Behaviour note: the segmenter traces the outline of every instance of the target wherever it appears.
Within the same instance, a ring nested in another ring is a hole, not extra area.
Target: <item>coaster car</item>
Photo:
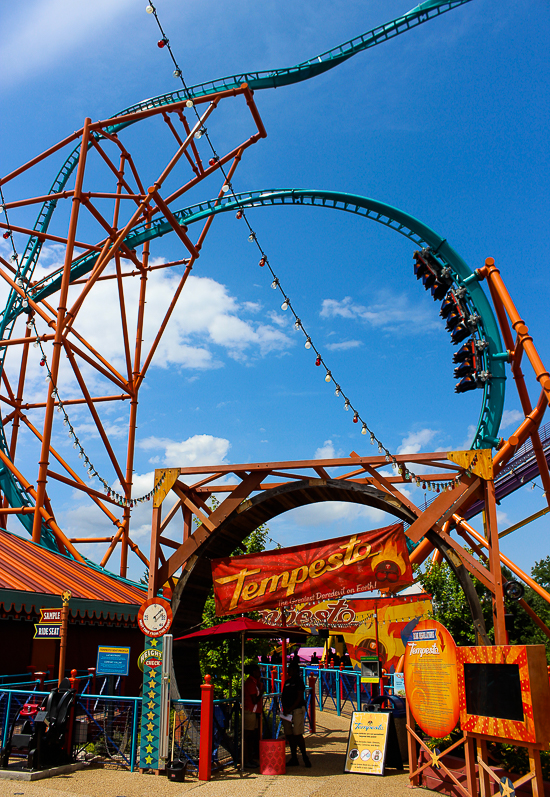
[[[7,769],[10,758],[26,758],[26,769],[39,770],[71,762],[71,753],[66,750],[66,741],[71,715],[71,711],[76,695],[68,679],[64,679],[43,701],[41,705],[31,696],[15,717],[11,726],[6,744],[0,751],[0,767]]]

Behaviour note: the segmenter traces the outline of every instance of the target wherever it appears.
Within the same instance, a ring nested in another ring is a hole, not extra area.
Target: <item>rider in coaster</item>
[[[286,739],[290,747],[291,755],[286,766],[298,766],[297,750],[299,746],[305,767],[311,767],[311,763],[306,751],[304,736],[305,713],[306,709],[305,692],[305,685],[302,679],[298,662],[292,661],[289,666],[287,679],[284,685],[281,698],[282,708],[282,714],[292,719],[285,719],[282,715],[282,721]]]

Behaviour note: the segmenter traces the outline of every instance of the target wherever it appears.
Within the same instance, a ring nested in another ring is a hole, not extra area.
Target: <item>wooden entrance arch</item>
[[[465,592],[479,640],[488,644],[480,603],[471,579],[473,574],[493,593],[495,613],[495,643],[502,644],[506,641],[503,595],[491,456],[490,452],[471,451],[398,455],[392,459],[394,476],[380,474],[380,469],[388,469],[387,456],[360,457],[353,452],[348,458],[339,459],[162,469],[156,471],[155,482],[163,481],[154,501],[151,546],[149,594],[154,596],[166,582],[173,586],[174,636],[180,636],[201,622],[204,603],[211,587],[210,559],[229,555],[251,531],[274,517],[299,506],[326,501],[352,502],[381,509],[403,520],[412,550],[412,562],[420,563],[435,549],[446,559],[456,574]],[[199,689],[200,676],[197,652],[187,642],[174,650],[176,680],[185,684],[186,695]],[[485,501],[487,538],[478,534],[458,512],[479,499]],[[413,477],[436,494],[434,500],[423,509],[416,506],[401,490]],[[182,512],[182,541],[176,541],[165,536],[168,525]],[[162,518],[163,504],[171,491],[177,501]],[[206,503],[212,493],[225,496],[213,511]],[[467,547],[450,535],[451,528],[455,528]],[[237,477],[232,484],[223,483],[230,475]],[[184,480],[193,476],[192,484]]]

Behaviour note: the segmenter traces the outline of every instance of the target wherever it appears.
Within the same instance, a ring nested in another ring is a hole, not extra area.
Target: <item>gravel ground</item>
[[[328,712],[317,714],[317,733],[305,739],[313,766],[307,770],[301,766],[289,770],[285,776],[264,776],[250,770],[242,774],[235,770],[225,770],[209,782],[201,782],[191,777],[183,783],[170,782],[166,777],[107,769],[90,769],[35,782],[8,780],[0,780],[0,797],[150,797],[178,797],[192,791],[203,797],[336,797],[352,795],[365,797],[410,797],[407,775],[389,769],[384,777],[342,774],[350,717],[339,717]]]

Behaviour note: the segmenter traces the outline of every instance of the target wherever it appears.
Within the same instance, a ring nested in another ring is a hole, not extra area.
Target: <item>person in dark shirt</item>
[[[315,650],[314,652],[310,659],[310,663],[313,665],[318,665],[319,663],[319,659]]]
[[[305,692],[305,685],[301,677],[299,665],[293,661],[289,665],[287,678],[284,685],[281,697],[282,711],[282,721],[287,742],[290,746],[291,756],[286,766],[298,766],[297,749],[299,748],[302,754],[304,765],[311,768],[311,763],[306,751],[304,736],[305,714],[306,709]]]
[[[246,672],[248,676],[244,684],[244,760],[244,764],[246,768],[255,768],[259,765],[254,759],[254,755],[258,753],[259,730],[259,721],[262,710],[262,697],[264,689],[262,684],[260,667],[256,663],[246,667]]]

